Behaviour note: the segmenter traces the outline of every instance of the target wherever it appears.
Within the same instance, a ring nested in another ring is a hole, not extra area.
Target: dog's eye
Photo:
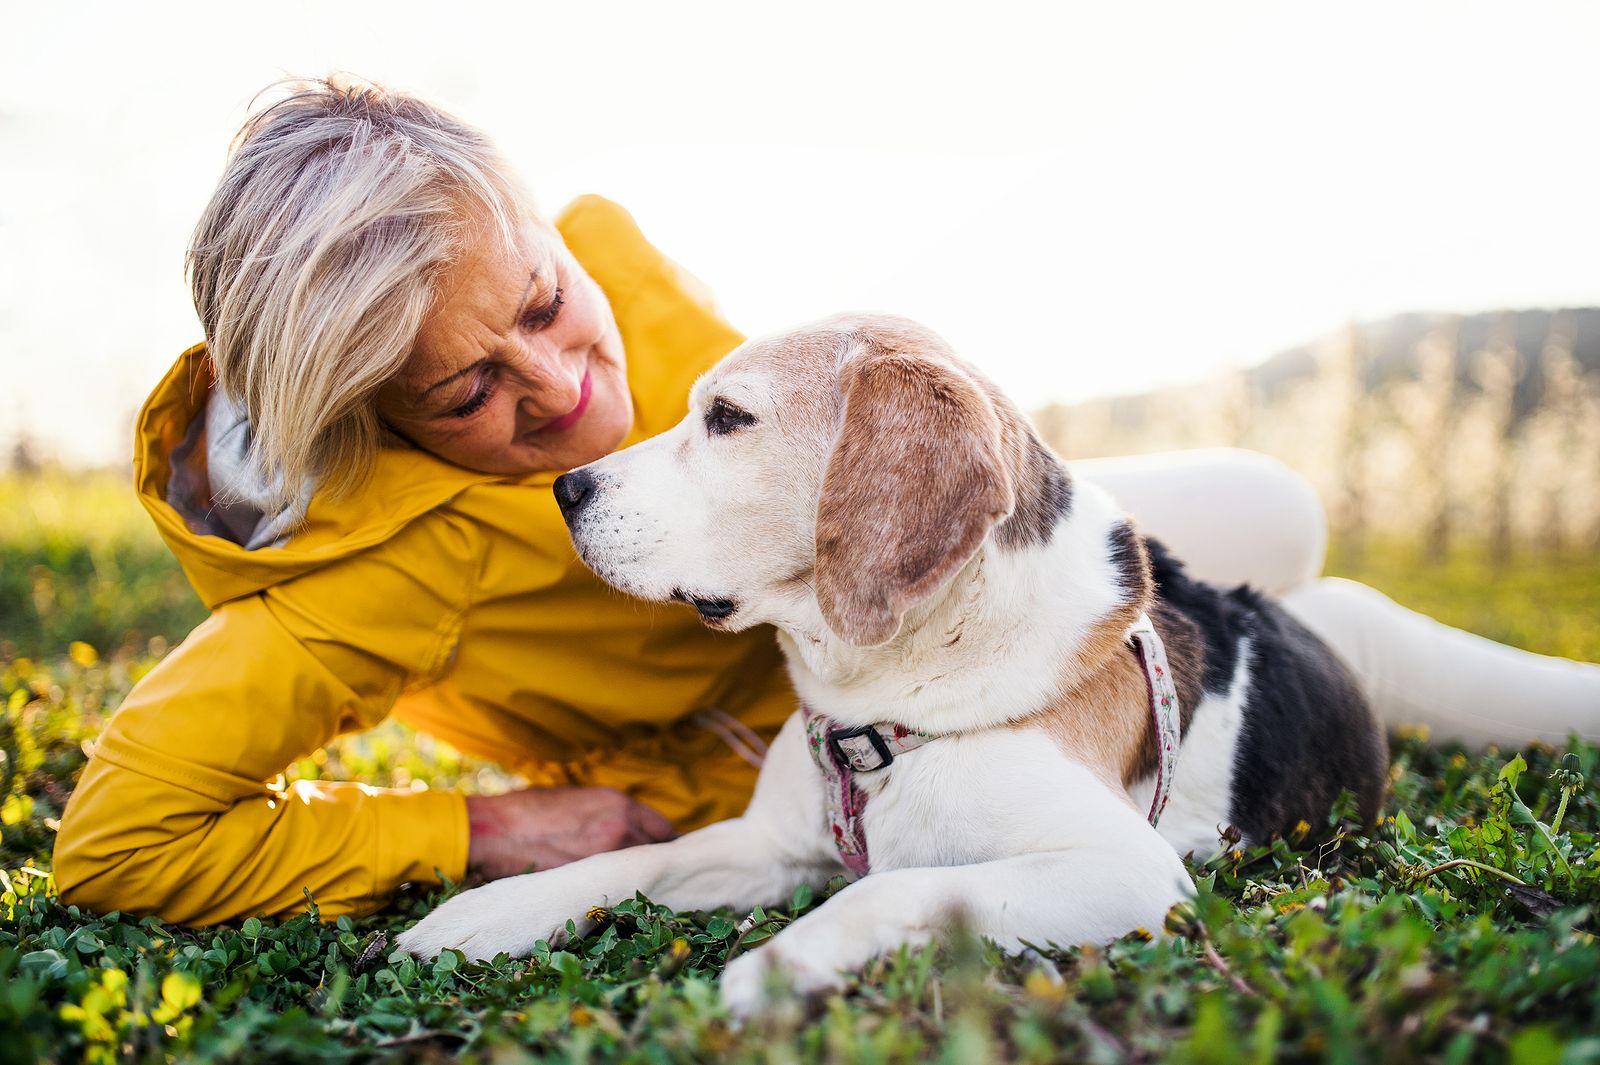
[[[756,420],[754,416],[738,408],[719,398],[713,401],[707,409],[705,417],[707,431],[712,435],[723,435],[731,433],[741,428],[755,424]]]

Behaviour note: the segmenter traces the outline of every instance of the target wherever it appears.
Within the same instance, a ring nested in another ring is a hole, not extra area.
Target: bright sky
[[[0,445],[24,430],[70,461],[125,460],[133,410],[179,351],[200,336],[180,270],[185,243],[254,92],[280,76],[341,69],[433,97],[491,131],[549,209],[586,190],[622,201],[659,246],[711,284],[734,323],[758,333],[845,308],[893,310],[931,323],[1027,406],[1193,380],[1327,332],[1349,319],[1407,310],[1595,303],[1600,227],[1593,57],[1600,52],[1600,5],[1589,3],[963,3],[582,2],[318,4],[131,3],[11,4],[0,44]]]

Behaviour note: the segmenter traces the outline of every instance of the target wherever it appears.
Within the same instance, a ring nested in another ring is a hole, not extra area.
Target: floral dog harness
[[[836,726],[829,717],[801,706],[810,753],[824,779],[827,818],[834,843],[844,866],[859,877],[871,870],[863,818],[868,796],[856,781],[856,774],[876,772],[890,766],[896,758],[938,738],[896,723],[850,727]],[[1154,795],[1147,819],[1156,825],[1169,797],[1177,758],[1180,735],[1178,696],[1161,639],[1147,614],[1142,612],[1128,630],[1128,640],[1144,672],[1158,757]]]

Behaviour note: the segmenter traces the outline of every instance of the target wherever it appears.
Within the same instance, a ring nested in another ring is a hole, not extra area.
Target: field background
[[[424,965],[392,952],[390,937],[438,898],[411,892],[374,918],[323,925],[311,916],[191,932],[121,915],[85,915],[56,903],[48,869],[55,826],[98,730],[128,690],[204,613],[134,498],[124,471],[67,471],[40,461],[23,442],[0,479],[0,1019],[0,1061],[353,1059],[914,1061],[1509,1061],[1519,1063],[1600,1062],[1600,957],[1591,909],[1600,901],[1595,749],[1466,752],[1399,738],[1384,823],[1370,829],[1341,820],[1197,867],[1198,902],[1168,919],[1171,937],[1005,958],[968,939],[875,963],[854,994],[822,1003],[787,1002],[769,1021],[739,1031],[718,1007],[713,978],[728,954],[754,946],[820,899],[802,891],[785,908],[753,914],[672,914],[641,900],[618,907],[601,931],[567,950],[476,966],[451,953]],[[1358,327],[1182,393],[1155,393],[1041,411],[1037,421],[1063,453],[1075,456],[1206,445],[1248,446],[1274,453],[1310,476],[1328,502],[1335,535],[1328,572],[1359,579],[1440,620],[1528,649],[1600,661],[1600,311],[1448,318],[1416,316]],[[394,723],[307,754],[288,774],[493,792],[516,781]]]
[[[1253,447],[1305,473],[1326,503],[1334,540],[1328,570],[1367,581],[1407,605],[1517,647],[1600,660],[1600,292],[1595,285],[1594,55],[1600,50],[1600,6],[1591,1],[1286,4],[1262,0],[1120,4],[738,3],[435,3],[245,5],[86,1],[8,6],[0,57],[0,1061],[577,1061],[1600,1062],[1596,750],[1464,751],[1398,736],[1383,823],[1328,822],[1194,868],[1200,895],[1159,937],[1006,959],[965,938],[873,964],[849,996],[785,1004],[768,1022],[737,1031],[720,1010],[713,980],[728,954],[754,946],[834,888],[755,914],[668,914],[641,901],[619,907],[587,941],[521,961],[469,966],[452,953],[423,966],[392,951],[392,935],[440,897],[410,890],[373,918],[322,925],[314,915],[197,930],[61,907],[49,874],[57,822],[108,715],[201,616],[193,596],[131,497],[126,477],[134,407],[180,349],[200,338],[180,261],[239,125],[276,78],[344,71],[437,101],[490,135],[550,214],[579,193],[600,193],[628,208],[652,243],[710,284],[729,319],[754,336],[851,307],[891,309],[930,325],[1030,411],[1062,454],[1077,458],[1197,446]],[[496,768],[389,724],[303,755],[287,775],[486,791],[516,784]]]

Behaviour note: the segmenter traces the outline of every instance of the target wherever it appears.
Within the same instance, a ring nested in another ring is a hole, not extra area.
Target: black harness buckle
[[[832,729],[828,732],[827,739],[830,751],[839,763],[857,772],[874,772],[888,767],[894,760],[894,756],[884,739],[874,726],[866,725],[861,727]],[[840,741],[859,737],[866,737],[881,760],[877,765],[869,767],[860,767],[856,765],[851,755],[842,748]]]

